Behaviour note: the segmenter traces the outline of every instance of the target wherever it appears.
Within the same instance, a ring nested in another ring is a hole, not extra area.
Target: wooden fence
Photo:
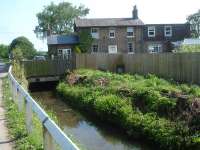
[[[182,82],[193,83],[200,84],[200,53],[166,53],[154,54],[150,54],[144,53],[146,54],[80,54],[76,55],[76,69],[80,68],[101,69],[110,71],[115,72],[118,65],[124,65],[126,73],[137,74],[145,75],[149,73],[157,75],[164,78],[171,78],[177,81]]]
[[[67,69],[71,69],[71,65],[70,60],[62,59],[57,59],[55,60],[37,61],[23,61],[22,64],[24,66],[25,74],[27,78],[33,77],[37,77],[54,76],[60,76],[64,74]]]

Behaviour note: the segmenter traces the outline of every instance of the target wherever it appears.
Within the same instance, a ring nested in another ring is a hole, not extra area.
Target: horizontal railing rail
[[[37,103],[30,95],[18,82],[14,77],[12,74],[12,65],[9,69],[8,76],[10,84],[12,94],[14,102],[18,105],[19,111],[22,111],[24,107],[25,108],[26,126],[28,133],[31,133],[33,128],[32,119],[32,113],[34,112],[39,119],[43,127],[43,146],[45,150],[52,150],[56,149],[55,145],[55,141],[63,150],[79,150],[79,149],[69,138],[55,123],[47,114]]]

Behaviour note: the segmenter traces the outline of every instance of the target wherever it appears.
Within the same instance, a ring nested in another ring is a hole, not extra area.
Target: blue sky
[[[63,1],[67,1],[73,3],[74,5],[78,5],[83,4],[90,9],[90,13],[87,18],[123,17],[130,17],[133,5],[137,4],[139,11],[139,15],[142,20],[146,23],[184,23],[188,15],[197,11],[200,9],[200,0],[2,0],[0,3],[0,44],[5,43],[3,44],[8,44],[15,38],[22,35],[27,37],[35,46],[39,50],[47,50],[46,41],[38,40],[33,32],[34,28],[37,24],[36,14],[42,10],[44,6],[50,4],[51,1],[58,3]]]

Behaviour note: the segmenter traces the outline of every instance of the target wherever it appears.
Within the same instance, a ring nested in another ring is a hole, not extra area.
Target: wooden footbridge
[[[71,70],[73,66],[72,63],[72,61],[67,59],[56,59],[58,60],[53,60],[37,61],[33,60],[29,61],[22,61],[22,66],[24,69],[25,75],[29,83],[40,82],[57,81],[65,74],[67,70]]]

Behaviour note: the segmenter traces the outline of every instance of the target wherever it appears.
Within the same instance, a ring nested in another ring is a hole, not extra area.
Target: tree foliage
[[[23,37],[19,37],[13,40],[10,45],[10,50],[12,53],[12,55],[17,48],[21,50],[22,54],[23,59],[24,58],[31,59],[36,55],[36,49],[35,49],[33,44],[25,37],[21,36]]]
[[[74,19],[85,16],[89,13],[89,9],[84,7],[83,5],[78,6],[80,7],[74,6],[68,2],[62,2],[57,5],[53,3],[52,3],[44,8],[43,11],[37,14],[38,21],[38,25],[36,26],[34,31],[37,36],[38,37],[42,38],[46,38],[47,34],[47,32],[51,32],[51,34],[65,34],[73,32],[74,23]]]
[[[93,39],[89,31],[85,30],[78,32],[79,39],[79,43],[78,48],[79,48],[81,53],[86,53],[91,47],[93,40]]]
[[[3,58],[8,58],[9,56],[9,46],[2,44],[0,44],[0,57]]]
[[[188,23],[190,23],[192,32],[192,36],[195,37],[200,37],[200,9],[198,12],[191,15],[187,18]]]

